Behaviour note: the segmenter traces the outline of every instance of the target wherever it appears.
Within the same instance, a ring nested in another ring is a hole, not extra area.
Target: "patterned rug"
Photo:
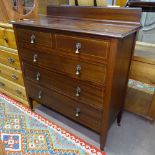
[[[43,117],[42,116],[30,111],[29,109],[23,106],[19,103],[9,98],[2,94],[0,94],[0,138],[3,142],[6,150],[6,155],[62,155],[105,155],[105,153],[100,151],[96,148],[89,144],[72,134]]]

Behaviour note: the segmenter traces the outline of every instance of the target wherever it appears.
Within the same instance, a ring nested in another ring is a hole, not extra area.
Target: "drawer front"
[[[110,42],[108,40],[104,40],[88,38],[77,37],[73,36],[65,35],[56,34],[55,36],[56,44],[56,49],[66,52],[71,53],[77,56],[83,56],[87,57],[87,56],[91,57],[91,56],[99,58],[107,59],[109,48]]]
[[[29,97],[53,109],[78,122],[98,132],[100,131],[100,125],[102,114],[102,112],[101,112],[83,104],[77,102],[71,99],[70,98],[55,92],[56,91],[49,91],[49,89],[46,89],[33,84],[29,82],[27,82],[27,88]]]
[[[21,69],[19,60],[18,55],[18,54],[11,52],[5,51],[0,49],[0,63],[1,63],[8,66],[15,68],[20,70]]]
[[[53,69],[54,70],[55,70],[58,72],[65,73],[65,74],[77,79],[86,81],[100,83],[100,84],[104,84],[105,80],[106,69],[105,65],[101,65],[89,63],[84,62],[79,60],[73,59],[69,59],[61,56],[48,54],[43,53],[38,51],[36,52],[28,50],[21,50],[22,58],[28,61],[33,65],[38,65]]]
[[[52,89],[58,92],[68,96],[80,102],[88,104],[98,109],[102,109],[103,107],[103,87],[93,86],[95,85],[90,85],[85,82],[79,81],[80,80],[75,80],[69,77],[65,76],[61,74],[58,74],[54,72],[48,71],[44,69],[38,67],[38,68],[32,66],[27,64],[24,64],[24,76],[25,76],[27,80],[31,80],[36,83],[50,89]]]
[[[14,49],[17,49],[16,42],[15,38],[14,31],[10,29],[6,29],[5,34],[5,40],[7,44],[6,48],[7,47]]]
[[[153,64],[146,63],[144,62],[136,61],[132,61],[130,71],[130,78],[135,80],[143,82],[148,84],[155,85],[155,65]]]
[[[2,64],[0,64],[0,76],[5,78],[11,81],[21,85],[24,86],[23,81],[22,72],[18,70],[15,70],[15,69]]]
[[[13,49],[17,49],[16,44],[14,32],[12,29],[8,29],[2,28],[0,26],[0,46],[8,47]]]
[[[24,100],[28,100],[27,99],[24,87],[23,87],[12,82],[8,80],[1,77],[0,78],[0,88],[4,90],[9,92],[10,93],[11,93],[16,96],[19,97]]]
[[[19,44],[21,47],[30,46],[32,49],[32,47],[36,48],[40,46],[39,45],[45,46],[50,48],[51,46],[52,48],[52,37],[51,33],[42,32],[29,30],[19,29],[17,31],[17,35],[19,43]]]
[[[23,100],[23,99],[17,96],[12,93],[8,92],[8,91],[3,89],[3,88],[0,87],[0,92],[5,94],[15,100],[28,107],[29,107],[29,104],[27,100]]]
[[[5,29],[0,27],[0,46],[5,46],[6,45],[5,38],[4,40],[5,36]]]

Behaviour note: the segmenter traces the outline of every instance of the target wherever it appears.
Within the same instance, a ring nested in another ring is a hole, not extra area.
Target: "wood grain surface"
[[[55,92],[45,88],[46,87],[40,87],[36,85],[31,82],[29,83],[27,80],[27,88],[29,96],[39,102],[51,108],[80,123],[98,132],[100,131],[101,121],[102,112],[94,109],[95,108],[91,108],[91,107],[71,99],[67,97]],[[76,108],[80,108],[80,111],[79,116],[76,117]],[[41,98],[39,98],[39,92],[41,92]]]
[[[1,64],[0,65],[0,76],[7,79],[20,85],[24,86],[23,81],[22,73],[21,70],[17,70],[8,66]]]
[[[13,68],[19,69],[20,70],[21,69],[18,55],[17,54],[17,53],[10,52],[2,49],[0,49],[0,62],[5,65],[9,66]]]

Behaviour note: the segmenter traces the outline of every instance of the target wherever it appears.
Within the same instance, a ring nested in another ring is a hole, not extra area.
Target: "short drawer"
[[[32,30],[20,29],[20,27],[17,31],[17,36],[19,43],[20,47],[30,46],[31,47],[37,47],[35,48],[39,47],[39,45],[45,46],[50,48],[51,46],[52,48],[52,37],[51,33],[46,32],[34,31]]]
[[[60,74],[43,69],[39,67],[35,67],[24,63],[24,76],[25,76],[27,80],[31,80],[32,82],[36,82],[37,84],[56,91],[60,93],[70,97],[80,102],[93,106],[94,108],[101,109],[103,108],[103,98],[104,90],[102,86],[97,86],[88,84],[85,82],[79,81],[61,74]]]
[[[24,86],[23,81],[22,72],[18,70],[15,70],[15,69],[2,64],[0,64],[0,76],[1,76],[7,79],[20,85]]]
[[[107,59],[108,54],[109,50],[110,42],[109,40],[98,39],[92,38],[80,37],[67,35],[55,34],[56,45],[56,49],[60,50],[66,53],[70,53],[75,55],[77,56],[94,57],[98,58]]]
[[[19,54],[11,52],[4,50],[0,49],[0,63],[1,63],[8,66],[15,68],[20,70],[21,69],[18,55]]]
[[[17,49],[16,44],[14,32],[12,29],[2,28],[0,26],[0,46],[9,47],[7,48]]]
[[[1,77],[0,78],[0,88],[18,97],[24,100],[27,100],[26,93],[25,92],[25,88],[8,80]]]
[[[61,56],[49,54],[37,51],[36,52],[29,50],[23,50],[21,51],[22,59],[23,59],[29,62],[33,65],[36,65],[43,66],[50,69],[56,70],[57,72],[64,73],[64,74],[80,80],[98,83],[103,84],[104,84],[105,80],[106,72],[106,66],[102,64],[92,63],[88,63],[77,59],[71,59]]]
[[[4,38],[6,42],[7,46],[5,46],[13,49],[17,49],[15,37],[14,32],[12,29],[6,29],[5,32],[5,38]]]
[[[6,44],[6,42],[4,38],[5,38],[5,29],[0,27],[0,46],[5,46]]]
[[[84,104],[82,104],[71,99],[70,98],[55,92],[56,91],[51,91],[48,89],[43,88],[29,82],[27,82],[27,86],[28,96],[33,99],[51,108],[76,121],[98,132],[100,131],[101,121],[102,116],[102,112],[94,109],[94,108],[91,107]]]

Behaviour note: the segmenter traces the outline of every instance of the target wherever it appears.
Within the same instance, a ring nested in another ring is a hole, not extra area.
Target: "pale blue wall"
[[[108,4],[111,5],[112,5],[112,0],[108,0]]]

